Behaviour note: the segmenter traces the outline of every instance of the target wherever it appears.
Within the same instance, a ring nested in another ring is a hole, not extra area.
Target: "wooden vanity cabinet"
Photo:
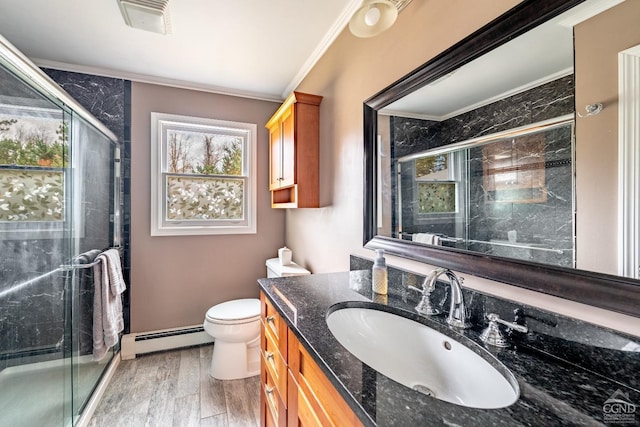
[[[261,426],[362,426],[362,424],[307,352],[292,331],[288,329],[282,318],[261,291],[260,298],[262,306],[261,345]]]
[[[319,107],[322,97],[298,92],[293,92],[265,125],[269,129],[270,181],[269,187],[271,192],[273,208],[310,208],[319,207]]]

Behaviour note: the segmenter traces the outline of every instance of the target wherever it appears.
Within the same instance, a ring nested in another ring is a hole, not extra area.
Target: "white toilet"
[[[215,305],[207,311],[203,325],[206,332],[214,338],[214,345],[210,371],[210,376],[217,379],[224,380],[239,379],[259,375],[260,371],[260,355],[259,351],[260,337],[260,316],[261,308],[259,299],[238,299]],[[282,266],[278,258],[273,258],[266,261],[268,278],[311,274],[307,270],[294,263]]]
[[[210,377],[222,380],[239,379],[259,375],[260,371],[259,345],[260,331],[260,299],[238,299],[215,305],[208,310],[204,322],[204,330],[215,339],[210,371]]]

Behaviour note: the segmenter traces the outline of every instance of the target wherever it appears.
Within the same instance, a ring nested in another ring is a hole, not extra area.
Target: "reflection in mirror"
[[[576,247],[576,214],[584,223],[602,220],[587,210],[576,211],[577,198],[593,197],[593,190],[583,187],[576,190],[576,153],[575,126],[574,27],[619,4],[621,0],[588,0],[478,58],[408,94],[378,111],[379,156],[383,158],[378,187],[378,235],[400,239],[407,242],[461,249],[478,253],[563,267],[592,268],[576,260],[594,249],[591,243]],[[606,219],[616,220],[615,206],[610,206]],[[603,237],[615,247],[616,233],[610,233]],[[593,268],[601,272],[616,273],[610,269]]]
[[[594,306],[640,317],[640,217],[637,210],[640,184],[640,121],[637,115],[637,100],[640,94],[636,70],[640,69],[640,30],[636,22],[640,12],[640,2],[633,0],[525,0],[508,12],[365,101],[364,106],[364,244],[368,249],[383,249],[391,254]],[[554,123],[558,126],[544,130],[539,127]]]
[[[401,157],[394,163],[397,172],[393,175],[392,185],[395,189],[395,221],[392,225],[392,236],[419,243],[464,249],[487,254],[568,267],[574,266],[573,228],[573,191],[572,154],[573,116],[512,130]]]

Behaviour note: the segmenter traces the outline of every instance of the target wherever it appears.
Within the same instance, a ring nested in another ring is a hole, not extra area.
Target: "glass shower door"
[[[87,122],[76,116],[73,125],[73,175],[71,192],[74,200],[72,212],[73,234],[73,251],[76,258],[83,254],[91,254],[91,259],[102,250],[117,245],[114,241],[115,231],[119,229],[117,221],[119,187],[120,181],[116,171],[117,145]],[[92,352],[93,348],[93,268],[85,268],[77,267],[74,272],[70,286],[72,316],[68,324],[70,329],[70,355],[72,362],[72,413],[76,416],[82,412],[113,356],[113,350],[109,351],[103,359],[98,361],[94,360]]]
[[[0,37],[0,426],[24,427],[65,427],[75,425],[114,355],[113,349],[100,361],[93,358],[93,264],[95,256],[108,247],[119,246],[120,191],[117,138],[45,77],[43,73]]]
[[[55,426],[68,425],[71,420],[71,360],[65,357],[65,304],[67,273],[62,267],[72,256],[70,217],[71,196],[67,190],[70,167],[68,152],[69,144],[67,132],[70,116],[70,112],[32,88],[18,72],[0,61],[0,254],[0,372],[0,425],[15,426]]]

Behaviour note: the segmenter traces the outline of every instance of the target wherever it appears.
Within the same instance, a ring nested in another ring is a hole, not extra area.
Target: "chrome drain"
[[[417,384],[412,387],[412,388],[417,391],[432,397],[437,397],[435,393],[429,388],[425,386],[420,384]]]

